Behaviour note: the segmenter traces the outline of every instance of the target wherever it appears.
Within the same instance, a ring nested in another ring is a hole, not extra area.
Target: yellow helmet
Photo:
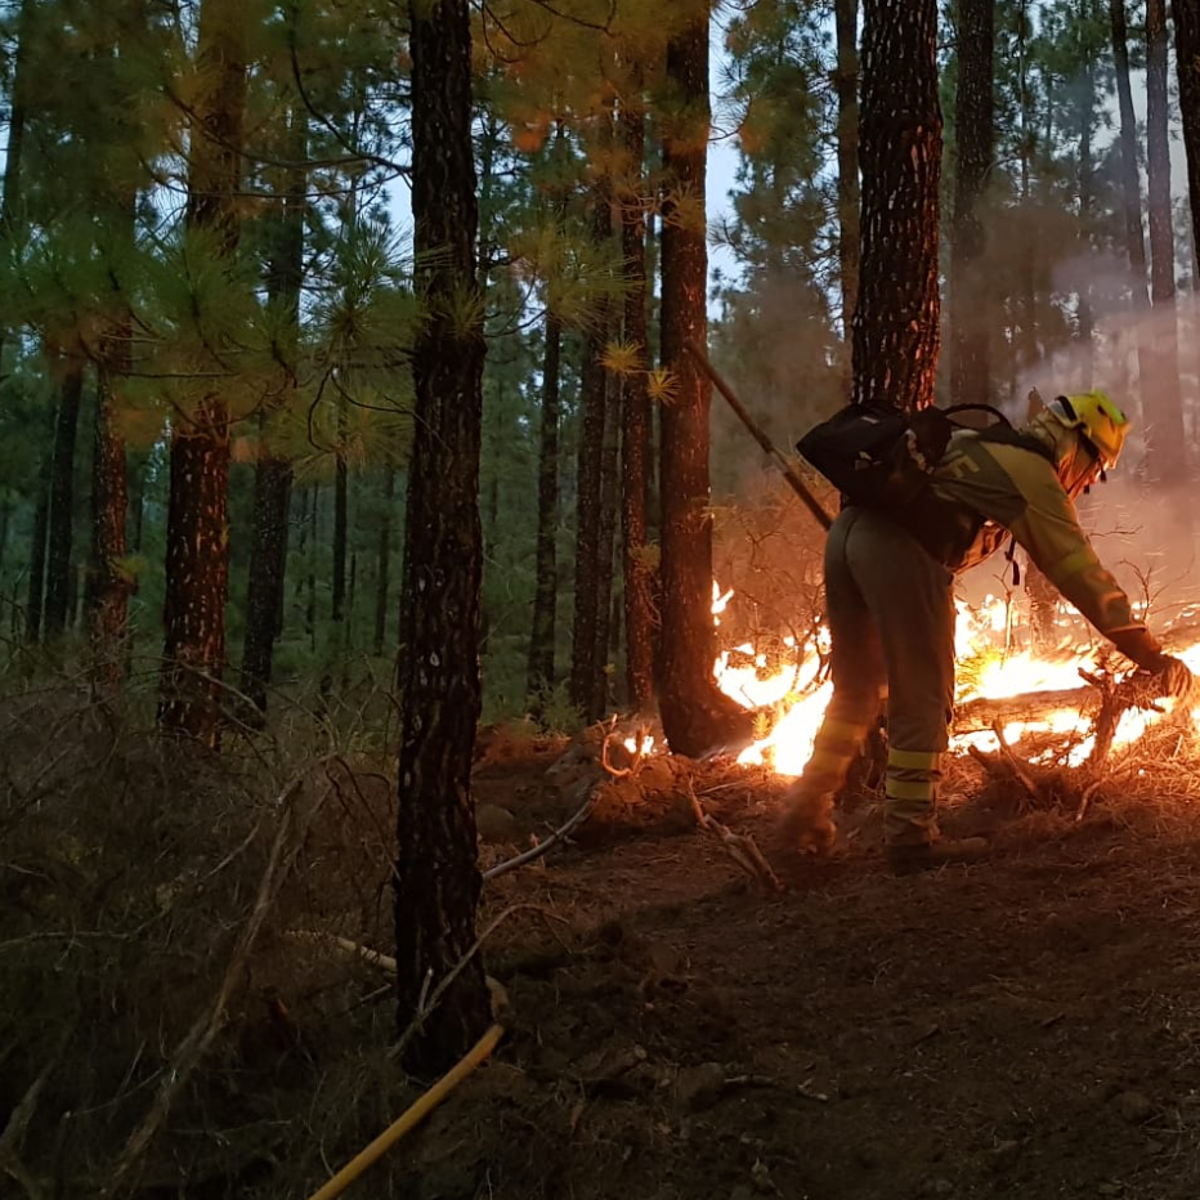
[[[1133,424],[1126,415],[1102,390],[1093,391],[1068,396],[1060,395],[1047,406],[1047,410],[1065,426],[1076,430],[1094,451],[1102,468],[1109,469],[1115,466]]]

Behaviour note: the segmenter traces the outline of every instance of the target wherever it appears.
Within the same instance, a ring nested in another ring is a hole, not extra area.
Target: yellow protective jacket
[[[1124,641],[1121,635],[1144,630],[1144,624],[1135,617],[1127,594],[1101,562],[1080,525],[1075,509],[1051,462],[1036,451],[1016,445],[986,441],[970,430],[955,433],[933,477],[931,503],[913,515],[921,525],[934,525],[933,544],[924,537],[928,549],[956,574],[981,563],[1001,545],[1008,530],[1034,563],[1096,629],[1110,639]]]

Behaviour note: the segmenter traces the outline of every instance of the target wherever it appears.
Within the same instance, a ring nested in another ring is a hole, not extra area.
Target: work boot
[[[821,856],[827,855],[832,849],[836,840],[837,829],[832,819],[833,795],[795,789],[786,797],[786,807],[781,823],[781,829],[784,839],[792,846],[801,852]]]
[[[932,842],[888,845],[885,851],[887,864],[892,873],[899,876],[908,875],[939,868],[947,864],[976,862],[986,857],[989,850],[989,843],[982,837],[972,837],[959,840],[940,840]]]

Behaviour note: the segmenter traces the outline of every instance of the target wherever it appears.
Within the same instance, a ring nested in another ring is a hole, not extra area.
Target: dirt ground
[[[907,1200],[918,1197],[1124,1197],[1128,1200],[1196,1200],[1200,1187],[1200,783],[1173,741],[1096,793],[1082,821],[1070,795],[1038,807],[967,760],[948,783],[948,832],[987,832],[995,849],[988,862],[898,880],[883,870],[876,805],[861,796],[842,813],[839,853],[827,862],[798,858],[775,834],[782,782],[761,770],[651,756],[632,780],[608,783],[589,820],[537,862],[485,883],[480,918],[486,968],[508,991],[512,1022],[495,1056],[347,1193],[348,1200],[402,1196],[417,1200],[753,1200]],[[390,760],[321,768],[303,794],[326,797],[250,958],[232,974],[230,953],[256,904],[284,803],[223,761],[171,767],[154,740],[129,736],[116,753],[106,727],[96,726],[94,768],[87,736],[71,740],[53,799],[37,800],[56,777],[36,754],[26,768],[13,741],[8,764],[20,783],[0,863],[0,1198],[107,1196],[115,1166],[173,1078],[181,1082],[127,1193],[148,1200],[303,1200],[421,1094],[385,1053],[398,1032],[391,981],[353,945],[390,952],[396,785]],[[483,741],[475,785],[485,869],[561,825],[596,779],[596,757],[564,755],[562,743]],[[784,886],[769,891],[738,866],[719,837],[696,824],[699,809],[756,841]],[[215,1012],[221,1019],[200,1060],[178,1069],[180,1045]],[[214,1010],[224,977],[233,991]]]
[[[849,813],[839,856],[823,862],[795,858],[775,838],[776,794],[748,778],[744,787],[717,784],[710,798],[732,829],[753,835],[785,883],[782,894],[765,893],[725,854],[718,840],[691,826],[584,840],[487,887],[482,922],[520,903],[491,938],[488,969],[508,988],[514,1026],[497,1054],[397,1154],[393,1178],[418,1200],[547,1197],[906,1199],[927,1196],[1195,1198],[1200,1186],[1200,815],[1095,807],[1077,824],[1070,814],[1017,815],[983,791],[949,816],[949,829],[990,833],[996,853],[985,863],[900,880],[885,873],[869,808]],[[544,752],[478,770],[478,802],[505,806],[524,830],[538,827]]]

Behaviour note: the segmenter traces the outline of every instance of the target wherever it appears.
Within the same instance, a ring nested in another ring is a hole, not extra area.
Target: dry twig
[[[751,836],[737,834],[705,812],[697,796],[689,774],[686,783],[693,812],[701,828],[715,835],[734,862],[768,891],[781,892],[784,888],[778,877],[764,857]]]
[[[553,832],[545,839],[524,852],[498,864],[483,872],[482,877],[484,881],[492,880],[539,858],[558,842],[566,837],[589,816],[596,803],[598,792],[593,786],[582,804],[563,826]]]
[[[148,1112],[128,1140],[104,1194],[107,1198],[118,1194],[135,1165],[139,1162],[168,1116],[174,1100],[206,1053],[219,1032],[226,1007],[275,898],[289,874],[302,847],[306,829],[332,790],[327,788],[299,821],[292,802],[309,772],[307,768],[292,778],[281,794],[276,806],[282,809],[279,825],[251,913],[234,948],[220,985],[207,1011],[200,1016],[172,1055],[171,1064]]]
[[[600,759],[602,767],[606,773],[614,778],[621,778],[636,776],[643,762],[646,742],[649,734],[649,726],[643,724],[638,727],[635,737],[636,743],[630,766],[626,768],[613,767],[609,757],[609,745],[616,731],[617,716],[614,715],[602,742]]]

